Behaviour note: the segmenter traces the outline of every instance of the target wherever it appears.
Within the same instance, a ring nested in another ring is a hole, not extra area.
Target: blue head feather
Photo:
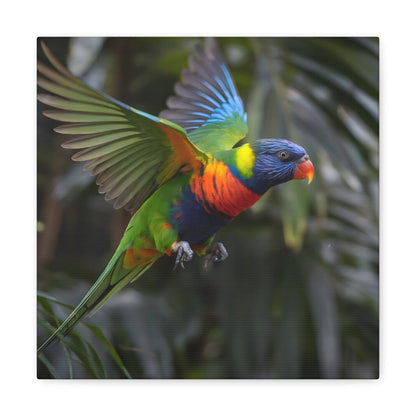
[[[265,192],[271,187],[291,180],[294,176],[298,161],[306,155],[304,148],[290,141],[282,139],[264,139],[254,142],[252,145],[256,158],[253,168],[253,175],[250,179],[250,188],[255,191],[261,194]]]

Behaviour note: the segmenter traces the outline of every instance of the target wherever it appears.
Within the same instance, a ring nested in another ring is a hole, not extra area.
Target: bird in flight
[[[248,131],[246,112],[230,73],[215,40],[210,38],[196,48],[196,52],[189,58],[189,67],[183,70],[181,80],[175,86],[175,95],[167,99],[167,108],[157,117],[140,111],[86,85],[67,70],[42,42],[42,48],[50,64],[38,63],[38,85],[48,93],[38,94],[38,100],[52,108],[43,112],[46,117],[65,123],[55,128],[56,132],[73,137],[62,144],[63,148],[78,150],[72,157],[73,161],[85,162],[85,168],[95,175],[98,189],[115,208],[125,208],[132,216],[118,247],[102,273],[74,310],[38,349],[38,353],[43,352],[55,339],[61,339],[70,332],[80,319],[99,308],[113,295],[140,276],[162,256],[166,255],[175,257],[174,268],[192,259],[195,254],[205,256],[204,265],[224,260],[228,255],[223,243],[213,242],[216,232],[261,198],[269,188],[294,179],[313,179],[314,167],[305,149],[288,140],[271,138],[257,140],[237,146],[246,136]]]

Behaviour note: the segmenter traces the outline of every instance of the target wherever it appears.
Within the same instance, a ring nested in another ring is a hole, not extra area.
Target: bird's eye
[[[285,150],[281,150],[277,152],[277,156],[280,158],[278,159],[285,160],[289,157],[289,153]]]

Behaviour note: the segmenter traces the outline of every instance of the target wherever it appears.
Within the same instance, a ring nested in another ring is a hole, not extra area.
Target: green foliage
[[[176,378],[378,378],[378,79],[378,40],[365,38],[219,38],[219,44],[225,55],[248,111],[249,136],[290,138],[306,148],[315,166],[315,179],[309,186],[303,181],[294,181],[271,190],[254,206],[217,234],[216,240],[225,243],[231,257],[204,273],[201,259],[195,258],[186,270],[172,272],[172,259],[165,258],[158,262],[132,286],[124,289],[83,325],[40,357],[38,377]],[[56,124],[39,115],[38,130],[38,239],[38,288],[75,305],[103,269],[118,242],[128,217],[114,210],[97,194],[93,179],[72,162],[58,144],[52,129]],[[155,114],[163,109],[195,40],[190,38],[118,38],[96,43],[95,59],[82,74],[97,87],[141,110]],[[39,297],[39,342],[67,315],[51,297],[41,293]],[[66,39],[45,39],[46,43],[64,62],[66,55],[75,60],[80,42]]]
[[[107,373],[102,361],[97,351],[87,340],[76,331],[72,331],[68,336],[59,340],[66,356],[69,378],[73,378],[73,372],[72,361],[77,360],[93,378],[107,378]],[[39,306],[38,311],[39,314],[38,325],[46,329],[51,333],[56,329],[46,319],[53,320],[55,327],[59,326],[61,322],[56,315],[51,304],[57,304],[63,306],[71,312],[74,308],[44,293],[38,291],[38,302]],[[115,349],[107,339],[101,330],[96,326],[88,324],[84,322],[84,324],[101,344],[105,347],[119,368],[127,378],[132,378]],[[40,354],[39,359],[45,365],[49,372],[53,377],[57,378],[58,374],[52,363],[46,358],[44,354]]]

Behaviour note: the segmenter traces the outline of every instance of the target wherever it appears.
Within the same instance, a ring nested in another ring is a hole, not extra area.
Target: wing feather
[[[175,96],[168,98],[167,103],[168,109],[161,112],[160,116],[178,124],[186,130],[191,141],[201,149],[210,153],[231,148],[246,136],[248,129],[243,105],[225,62],[214,39],[207,39],[204,47],[198,46],[196,55],[189,57],[189,68],[182,70],[182,81],[175,85]]]
[[[126,130],[118,131],[110,133],[99,133],[81,136],[73,139],[69,140],[62,144],[62,147],[69,149],[77,149],[86,148],[103,144],[119,139],[126,138],[133,136],[137,136],[137,132],[132,129],[130,130]]]
[[[97,176],[98,192],[106,194],[104,199],[112,201],[115,208],[123,207],[132,212],[136,211],[141,205],[155,190],[178,172],[189,171],[199,172],[209,156],[190,141],[185,130],[177,124],[158,118],[135,109],[87,86],[59,63],[43,43],[42,47],[52,67],[39,63],[38,70],[42,76],[38,76],[38,85],[47,92],[38,95],[39,101],[53,108],[44,112],[45,116],[68,124],[56,127],[55,131],[62,134],[77,136],[63,143],[63,148],[79,150],[71,158],[76,161],[86,162],[84,168],[92,171]],[[203,91],[209,94],[209,87]]]
[[[116,115],[112,115],[97,113],[68,112],[57,110],[47,110],[42,113],[47,117],[58,121],[69,122],[78,122],[82,123],[89,122],[93,123],[106,122],[119,122],[124,120],[123,116]]]

